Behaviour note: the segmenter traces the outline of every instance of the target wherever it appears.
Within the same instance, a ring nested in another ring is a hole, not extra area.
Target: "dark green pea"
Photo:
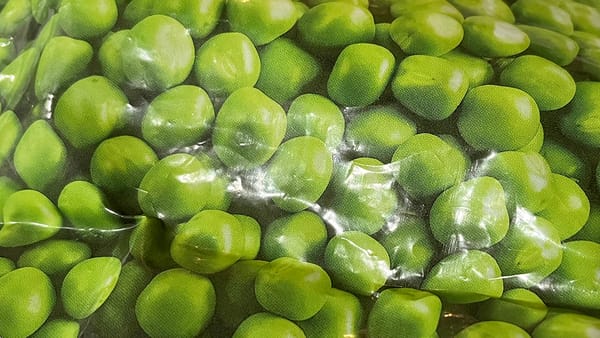
[[[25,1],[21,0],[7,0],[0,11],[0,36],[4,37],[8,37],[16,35],[28,25],[32,18],[32,5],[30,0]]]
[[[545,319],[533,330],[532,335],[533,338],[559,338],[572,335],[572,336],[592,338],[596,333],[600,331],[600,320],[594,317],[580,314],[570,313],[562,313]]]
[[[231,31],[243,33],[249,37],[255,45],[260,46],[268,43],[274,40],[288,31],[293,27],[297,19],[296,5],[290,0],[228,0],[226,4],[226,13]]]
[[[6,274],[15,269],[16,267],[15,263],[10,259],[5,257],[0,257],[0,277],[1,277]]]
[[[54,239],[50,239],[39,244],[34,247],[30,248],[22,253],[17,262],[17,266],[22,267],[28,266],[38,268],[49,276],[68,272],[74,266],[80,262],[91,257],[91,249],[85,243],[71,240]]]
[[[566,108],[566,112],[562,117],[560,121],[560,128],[563,134],[575,141],[589,146],[596,147],[600,146],[600,134],[597,133],[598,127],[598,114],[600,114],[600,98],[597,94],[600,89],[600,83],[589,81],[576,82],[576,90],[574,98]]]
[[[130,30],[120,30],[113,33],[108,33],[102,42],[98,51],[98,60],[99,60],[103,75],[114,83],[119,85],[124,84],[127,82],[126,76],[121,55],[123,45],[129,41]]]
[[[0,129],[2,132],[0,135],[0,165],[2,165],[6,159],[10,157],[21,136],[23,132],[22,130],[23,128],[21,123],[15,112],[8,110],[1,114],[0,115]]]
[[[68,338],[75,338],[79,337],[80,329],[80,325],[77,321],[62,319],[55,319],[45,323],[45,324],[30,337],[35,338],[51,338],[55,337]]]
[[[453,5],[462,13],[465,18],[473,16],[490,16],[504,21],[510,23],[515,23],[515,18],[509,6],[503,0],[447,0]]]
[[[364,312],[361,304],[357,297],[350,293],[338,289],[332,288],[327,296],[327,300],[324,305],[318,313],[312,317],[306,320],[297,322],[297,324],[302,330],[307,337],[357,337],[362,326],[364,316]]]
[[[302,330],[293,322],[286,319],[267,312],[262,312],[253,315],[245,319],[234,333],[232,337],[235,338],[248,338],[271,337],[306,338]]]
[[[572,34],[574,29],[570,14],[558,6],[555,5],[542,0],[519,0],[510,5],[517,22],[529,25],[548,29],[567,35],[567,36]]]
[[[463,23],[464,33],[464,38],[462,41],[462,46],[473,54],[482,57],[505,57],[518,54],[526,50],[530,44],[530,40],[527,34],[514,25],[502,20],[487,16],[472,16],[465,19]]]
[[[80,39],[90,39],[102,36],[111,30],[117,21],[118,9],[114,0],[91,0],[82,2],[77,0],[62,0],[59,9],[60,17],[60,24],[62,28],[69,36]]]
[[[488,300],[484,302],[478,307],[477,318],[481,320],[498,321],[507,322],[518,326],[525,330],[530,331],[545,318],[548,312],[548,308],[538,296],[530,290],[517,288],[505,291],[501,298]]]
[[[573,23],[576,30],[584,31],[596,34],[600,34],[600,10],[582,3],[577,2],[573,1],[560,1],[559,6],[567,12],[568,12],[571,18]]]
[[[580,48],[577,42],[572,38],[563,34],[546,29],[532,26],[522,25],[517,25],[517,27],[526,33],[530,39],[530,45],[526,52],[532,54],[540,56],[561,66],[565,66],[574,61],[580,49]]]
[[[423,1],[401,0],[393,0],[389,9],[391,16],[395,18],[414,11],[436,12],[450,16],[462,23],[464,19],[462,14],[455,6],[444,0],[429,0]]]
[[[129,247],[131,255],[142,265],[147,268],[157,270],[165,270],[174,267],[176,264],[170,256],[170,247],[174,235],[160,220],[153,218],[144,216],[136,225],[129,238]]]
[[[10,195],[17,191],[22,189],[19,183],[18,183],[10,177],[6,176],[0,176],[0,220],[3,216],[3,209],[5,202]]]
[[[469,89],[479,86],[491,83],[494,76],[494,71],[492,65],[484,59],[473,56],[457,48],[446,54],[439,56],[449,61],[462,70],[468,79]]]
[[[8,64],[17,56],[17,52],[14,41],[13,39],[0,38],[0,71]]]
[[[31,47],[22,52],[6,66],[0,71],[0,103],[4,103],[4,109],[13,109],[18,105],[26,91],[34,75],[41,50],[41,48]],[[20,2],[20,0],[16,0],[15,2]]]
[[[471,325],[465,328],[459,332],[455,337],[458,338],[479,338],[488,334],[491,332],[502,332],[502,336],[508,338],[530,338],[530,335],[524,330],[515,325],[508,323],[500,321],[483,321]]]

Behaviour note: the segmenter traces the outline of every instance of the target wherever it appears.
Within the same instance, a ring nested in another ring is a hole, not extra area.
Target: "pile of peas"
[[[309,337],[462,337],[600,337],[600,169],[600,0],[345,0],[0,0],[0,338],[38,337]]]

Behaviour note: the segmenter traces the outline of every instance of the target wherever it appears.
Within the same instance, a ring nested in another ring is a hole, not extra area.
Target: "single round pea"
[[[62,216],[52,201],[41,193],[35,190],[19,190],[8,197],[5,201],[3,209],[3,225],[0,229],[0,247],[14,247],[26,245],[38,242],[53,236],[61,229],[63,223]]]
[[[255,292],[257,300],[266,310],[291,320],[305,320],[315,315],[325,304],[327,295],[331,289],[331,281],[329,276],[320,266],[288,257],[280,257],[266,264],[257,272],[255,283]]]
[[[409,288],[392,288],[384,290],[380,293],[368,317],[368,333],[374,337],[388,338],[397,337],[430,337],[435,333],[442,309],[442,303],[438,297],[428,292]]]
[[[526,289],[518,288],[505,291],[501,298],[488,300],[480,304],[478,308],[477,315],[478,319],[488,321],[501,321],[510,323],[518,326],[525,330],[530,331],[547,316],[548,310],[546,306],[540,298],[535,293]]]
[[[461,23],[451,16],[435,11],[416,10],[416,11],[407,12],[392,21],[389,33],[393,41],[396,42],[404,53],[413,55],[418,54],[437,56],[445,54],[455,48],[461,43],[464,33]]]
[[[152,280],[141,293],[136,301],[135,310],[136,317],[144,332],[152,337],[194,337],[201,333],[208,325],[214,313],[216,299],[214,287],[209,279],[186,270],[178,268],[164,271],[156,276]]]
[[[292,0],[228,0],[226,4],[226,13],[231,31],[244,33],[252,40],[253,44],[258,46],[266,44],[274,40],[288,31],[294,26],[297,20],[297,10]]]
[[[170,150],[197,144],[206,138],[215,116],[212,103],[208,95],[202,88],[189,85],[182,85],[167,90],[159,95],[149,104],[141,124],[143,138],[155,148],[163,150]]]
[[[564,34],[568,36],[572,34],[574,30],[574,26],[570,14],[558,6],[543,0],[518,0],[511,5],[511,9],[515,17],[516,21],[525,24],[548,29]]]
[[[327,296],[327,300],[324,305],[318,313],[312,317],[306,320],[297,322],[297,324],[308,337],[347,337],[358,336],[364,319],[364,311],[358,298],[352,294],[338,289],[332,288]]]
[[[73,267],[80,262],[91,257],[91,250],[89,246],[82,242],[72,240],[60,239],[50,239],[28,249],[22,253],[17,262],[17,267],[34,267],[39,269],[49,276],[66,273]]]
[[[0,277],[0,310],[0,336],[5,337],[26,337],[34,333],[46,321],[55,305],[56,297],[55,291],[50,279],[41,271],[35,268],[29,267],[26,267],[14,270]]]
[[[302,330],[293,322],[281,317],[266,312],[262,312],[253,315],[245,319],[239,326],[232,336],[234,338],[249,338],[272,337],[305,338],[305,335]]]
[[[174,235],[172,231],[168,228],[158,219],[149,217],[142,217],[129,237],[129,250],[131,255],[142,265],[147,268],[155,270],[164,270],[175,267],[176,264],[171,257],[170,252],[171,243]]]
[[[530,44],[530,40],[527,34],[514,25],[510,23],[488,16],[470,16],[463,21],[464,37],[462,41],[462,46],[471,53],[478,56],[491,58],[512,56],[520,53],[526,50]]]
[[[257,167],[268,161],[277,149],[285,135],[287,120],[285,113],[282,107],[256,88],[246,87],[235,91],[225,100],[218,113],[216,118],[212,136],[212,140],[216,154],[223,163],[230,168],[245,169]],[[247,113],[239,114],[240,110]]]
[[[0,114],[0,130],[2,130],[2,134],[0,136],[0,167],[11,156],[23,133],[23,128],[21,123],[15,112],[8,110]]]
[[[517,27],[527,34],[530,39],[530,45],[526,51],[526,53],[540,56],[561,66],[565,66],[571,64],[576,58],[580,49],[578,43],[572,38],[563,34],[550,30],[538,27],[525,25],[517,25]]]
[[[476,250],[466,250],[446,256],[435,265],[434,265],[427,275],[421,286],[422,289],[435,293],[445,301],[456,304],[465,304],[479,302],[494,297],[501,297],[503,290],[503,282],[501,278],[501,271],[497,263],[492,256],[482,251]]]
[[[201,45],[196,54],[196,60],[194,70],[196,78],[200,86],[207,90],[211,94],[217,96],[227,96],[239,89],[245,87],[253,87],[259,79],[261,68],[261,61],[258,52],[250,39],[244,34],[237,32],[227,32],[215,35]]]
[[[118,11],[115,0],[90,0],[86,1],[70,0],[61,1],[59,10],[60,26],[69,36],[80,39],[90,39],[102,36],[111,30],[117,21]]]
[[[436,12],[447,15],[461,23],[465,20],[462,14],[455,6],[444,0],[431,0],[423,1],[401,0],[393,0],[389,6],[390,15],[394,18],[396,18],[404,14],[417,11],[432,12]]]
[[[549,317],[548,317],[543,321],[533,330],[532,335],[533,338],[559,338],[568,336],[587,337],[592,338],[596,333],[600,331],[600,320],[597,318],[585,315],[572,313],[564,313]]]
[[[287,112],[287,123],[286,138],[292,138],[302,136],[312,136],[317,138],[324,142],[328,148],[332,151],[341,144],[343,138],[345,127],[345,119],[339,107],[332,101],[326,97],[316,94],[304,94],[295,98],[291,103]]]
[[[296,212],[306,209],[318,200],[326,189],[332,175],[333,167],[332,155],[321,140],[311,136],[300,136],[287,141],[280,146],[270,162],[267,171],[267,179],[273,202],[280,208],[289,212]]]
[[[56,127],[71,145],[77,148],[84,148],[98,143],[109,136],[115,131],[125,126],[128,101],[124,93],[108,79],[101,76],[94,75],[79,80],[70,86],[58,100],[53,116]]]
[[[147,17],[131,28],[129,35],[121,49],[123,68],[130,85],[136,88],[153,91],[161,91],[182,83],[188,76],[192,70],[195,54],[194,45],[189,32],[180,22],[170,17],[162,15],[153,15]]]
[[[35,338],[50,338],[54,337],[71,338],[75,338],[79,337],[80,330],[80,326],[78,322],[72,320],[60,319],[55,319],[47,322],[30,337]]]
[[[10,259],[6,257],[0,257],[0,277],[14,270],[16,267],[15,263]]]
[[[600,146],[600,133],[597,132],[598,128],[598,114],[600,114],[600,98],[597,94],[600,89],[600,82],[588,81],[576,82],[576,90],[574,98],[566,108],[566,112],[562,117],[560,121],[560,129],[563,134],[575,141],[592,147],[596,147]]]
[[[484,59],[473,56],[457,48],[439,57],[446,59],[451,62],[463,71],[468,80],[469,85],[469,89],[475,88],[475,87],[491,83],[494,76],[494,70],[490,63]]]
[[[448,0],[453,5],[462,13],[465,18],[473,16],[488,16],[511,23],[515,22],[515,18],[509,6],[503,0]]]
[[[458,338],[477,338],[484,337],[491,332],[502,332],[502,337],[513,338],[529,338],[530,336],[526,331],[515,325],[501,321],[483,321],[471,325],[465,328],[459,332],[455,337]]]

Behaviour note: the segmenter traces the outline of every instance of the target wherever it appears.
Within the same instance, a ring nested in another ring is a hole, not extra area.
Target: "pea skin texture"
[[[108,32],[115,24],[117,20],[117,7],[114,0],[94,0],[82,2],[75,0],[62,1],[59,10],[61,28],[69,35],[75,38],[88,39],[98,37]]]
[[[530,45],[527,50],[527,53],[540,56],[561,66],[566,66],[573,62],[578,55],[580,48],[579,44],[573,38],[551,30],[534,26],[524,25],[517,25],[517,27],[527,34],[530,39]]]
[[[296,8],[291,0],[232,0],[226,2],[226,12],[230,27],[232,31],[243,33],[249,37],[255,45],[260,46],[268,43],[272,41],[285,33],[293,27],[297,19]]]
[[[578,142],[589,146],[596,147],[600,145],[600,138],[596,132],[597,128],[597,117],[600,111],[600,99],[597,94],[600,89],[600,83],[589,81],[576,82],[576,91],[573,99],[566,108],[566,112],[562,117],[560,123],[560,130],[569,138]]]
[[[126,29],[107,34],[103,40],[98,52],[98,59],[104,76],[116,84],[121,85],[125,84],[127,80],[121,55],[121,50],[123,46],[129,39],[130,30]]]
[[[18,267],[24,267],[28,266],[38,268],[46,274],[50,276],[68,272],[73,266],[86,259],[90,258],[91,254],[91,249],[86,243],[71,240],[51,239],[38,244],[22,253],[17,262]]]
[[[463,23],[464,33],[464,37],[462,41],[462,46],[473,54],[482,57],[505,57],[518,54],[526,50],[529,46],[531,42],[526,33],[522,31],[516,26],[501,20],[486,16],[472,16],[465,19]]]

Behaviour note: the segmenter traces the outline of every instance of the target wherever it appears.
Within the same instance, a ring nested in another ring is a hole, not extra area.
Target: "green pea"
[[[197,273],[210,274],[224,270],[240,259],[245,252],[245,234],[241,224],[235,216],[220,210],[202,210],[187,222],[179,225],[176,231],[170,247],[171,256],[175,262],[181,266]]]
[[[541,217],[532,215],[525,211],[520,211],[514,217],[509,230],[504,239],[493,248],[491,253],[496,259],[504,276],[509,276],[505,280],[506,285],[528,288],[537,283],[557,269],[564,255],[560,240],[559,232],[552,223]]]
[[[12,155],[14,149],[22,135],[23,131],[23,128],[21,123],[15,112],[8,110],[1,114],[0,115],[0,130],[2,130],[2,134],[0,136],[0,166]]]
[[[502,332],[502,337],[513,338],[529,338],[530,336],[526,331],[522,329],[515,325],[508,323],[500,321],[483,321],[471,325],[465,328],[458,333],[455,337],[458,338],[477,338],[484,337],[492,332]]]
[[[35,338],[49,338],[56,337],[71,338],[75,338],[79,337],[80,327],[79,323],[75,321],[63,319],[55,319],[47,322],[30,337]]]
[[[575,40],[581,49],[600,49],[600,37],[595,34],[587,32],[581,31],[575,31],[569,36],[574,40]]]
[[[143,217],[136,225],[129,238],[129,245],[130,253],[142,266],[152,269],[159,270],[163,270],[174,267],[176,265],[170,254],[170,248],[173,237],[173,233],[159,220],[151,217]]]
[[[227,96],[239,89],[245,87],[251,87],[255,85],[259,78],[261,70],[261,62],[258,52],[249,37],[239,32],[226,32],[214,36],[201,45],[196,54],[196,59],[194,71],[199,84],[211,94],[218,96]]]
[[[364,311],[357,297],[347,292],[332,288],[328,295],[325,304],[317,314],[306,320],[297,322],[297,324],[308,337],[357,337],[362,326],[364,315]]]
[[[210,191],[214,176],[212,171],[214,170],[208,163],[188,154],[182,153],[176,153],[163,158],[154,164],[143,177],[138,190],[138,202],[145,215],[158,218],[168,223],[176,222],[188,219],[204,208],[210,195]]]
[[[544,132],[543,125],[541,122],[536,133],[532,140],[524,146],[516,150],[523,152],[540,152],[544,142]]]
[[[576,30],[584,31],[596,34],[600,34],[600,10],[582,3],[571,1],[560,1],[559,6],[567,12],[570,16]]]
[[[368,329],[370,336],[383,338],[392,337],[430,337],[435,333],[438,323],[442,308],[442,303],[438,297],[428,292],[409,288],[392,288],[384,290],[380,293],[368,317]]]
[[[437,136],[426,133],[420,133],[411,137],[399,146],[392,157],[392,164],[398,174],[397,181],[404,190],[410,197],[421,200],[433,198],[446,189],[463,180],[469,165],[461,150]]]
[[[392,1],[389,9],[392,17],[399,17],[406,13],[417,11],[432,12],[436,12],[447,15],[455,19],[461,23],[465,20],[462,14],[455,6],[444,0],[431,0],[421,1],[399,0]]]
[[[600,243],[600,221],[600,208],[597,202],[592,202],[591,205],[588,220],[581,230],[574,235],[571,239],[576,240],[586,240]]]
[[[0,219],[4,218],[3,217],[3,208],[6,201],[10,195],[17,191],[22,189],[19,183],[15,182],[11,177],[5,176],[0,176]]]
[[[266,227],[262,240],[261,251],[261,256],[270,261],[280,257],[291,257],[303,261],[318,263],[322,257],[325,250],[325,246],[327,241],[327,229],[321,217],[314,213],[306,211],[302,211],[295,214],[277,219]]]
[[[494,71],[490,63],[485,60],[471,55],[457,48],[444,55],[441,55],[441,57],[451,62],[462,70],[468,79],[469,89],[479,86],[491,83],[494,76]]]
[[[55,291],[50,279],[41,271],[35,268],[29,267],[14,270],[0,277],[0,308],[3,309],[0,313],[0,335],[3,337],[26,337],[32,334],[39,329],[49,316],[55,304],[56,298]]]
[[[249,338],[272,337],[306,338],[302,330],[293,322],[281,317],[266,312],[262,312],[253,315],[245,319],[234,333],[232,337],[235,338]]]
[[[539,297],[531,291],[526,289],[512,289],[504,292],[501,298],[488,300],[480,304],[477,315],[480,320],[499,321],[507,322],[518,326],[525,330],[530,331],[545,318],[548,311],[547,307]]]
[[[468,79],[463,71],[457,66],[446,60],[439,57],[423,55],[414,55],[406,58],[400,63],[391,84],[394,97],[404,106],[416,114],[429,120],[441,120],[449,117],[456,109],[467,92],[469,84]],[[434,98],[430,100],[423,100],[423,95]]]
[[[226,2],[226,12],[230,27],[233,32],[239,32],[246,35],[252,40],[253,44],[258,46],[266,44],[274,40],[288,31],[293,27],[297,19],[296,8],[291,0],[231,0]]]
[[[55,239],[50,239],[28,249],[22,253],[17,262],[17,266],[22,267],[28,266],[37,268],[49,276],[67,273],[73,267],[80,262],[91,257],[91,249],[85,243],[71,240]]]
[[[282,107],[259,90],[254,88],[247,87],[238,89],[227,98],[221,107],[216,118],[212,138],[215,152],[221,161],[228,167],[248,169],[258,167],[271,158],[284,137],[287,123],[285,112]],[[239,115],[240,109],[248,113]]]
[[[462,13],[465,18],[473,16],[489,16],[510,23],[514,23],[515,19],[510,7],[502,0],[447,0],[453,5]]]
[[[566,112],[562,117],[560,121],[560,129],[564,135],[577,142],[586,145],[594,147],[600,146],[600,135],[596,132],[598,128],[597,123],[597,115],[600,111],[600,98],[597,94],[600,89],[600,82],[586,81],[576,82],[576,90],[574,98],[566,108]]]
[[[567,35],[571,35],[574,29],[570,14],[558,6],[555,5],[542,0],[518,0],[511,5],[511,9],[515,17],[517,22],[523,23],[529,25],[548,29]]]
[[[10,195],[5,201],[3,209],[3,225],[0,229],[0,246],[5,247],[16,247],[35,243],[54,236],[62,227],[62,217],[54,203],[41,193],[35,190],[20,190]]]
[[[12,36],[23,30],[29,23],[32,17],[32,8],[31,1],[15,0],[6,0],[0,11],[0,36],[6,37],[7,36]]]
[[[393,154],[400,144],[404,143],[407,139],[416,134],[416,126],[415,122],[406,116],[406,113],[396,106],[388,105],[382,106],[371,106],[362,111],[351,119],[346,127],[345,139],[352,152],[360,156],[375,158],[382,162],[386,163],[390,162]]]
[[[316,94],[304,94],[295,98],[291,103],[287,112],[287,121],[286,138],[292,138],[302,136],[313,136],[323,141],[330,150],[337,148],[341,143],[343,138],[345,126],[345,119],[339,107],[327,97]]]
[[[14,41],[13,39],[0,38],[0,70],[4,68],[7,65],[17,56],[17,52]]]
[[[15,263],[10,259],[5,257],[0,257],[0,277],[14,270],[16,267]]]
[[[517,27],[527,34],[530,39],[530,45],[526,52],[526,53],[540,56],[561,66],[565,66],[573,62],[576,58],[580,49],[578,43],[571,37],[546,29],[532,26],[522,25],[517,25]]]
[[[34,75],[41,50],[42,49],[34,46],[22,51],[19,55],[0,71],[0,103],[4,103],[4,109],[13,109],[18,105],[26,91]],[[16,0],[15,2],[20,2],[20,0]]]
[[[322,70],[319,60],[298,46],[294,41],[283,37],[275,40],[264,46],[259,53],[261,65],[260,68],[260,75],[256,83],[256,87],[273,99],[281,104],[288,102],[298,96],[317,80]]]
[[[84,148],[98,143],[107,138],[115,131],[125,126],[128,101],[124,93],[105,77],[93,75],[77,81],[68,88],[58,100],[53,116],[56,127],[71,145],[77,148]]]
[[[85,41],[73,39],[69,37],[60,36],[50,39],[41,53],[35,77],[34,87],[36,96],[39,100],[43,100],[50,94],[55,95],[60,90],[68,86],[81,76],[86,70],[92,59],[93,51],[91,45]]]
[[[300,136],[287,141],[280,146],[270,162],[266,172],[269,189],[274,194],[271,200],[280,208],[289,212],[296,212],[306,209],[318,200],[326,189],[332,175],[333,167],[332,155],[322,141],[312,136]]]
[[[600,320],[594,317],[580,314],[568,313],[564,313],[546,319],[542,322],[533,330],[532,335],[533,338],[558,338],[571,335],[572,336],[592,338],[600,329]]]
[[[97,56],[104,76],[114,83],[120,85],[125,84],[127,81],[123,64],[123,60],[121,56],[121,52],[124,44],[128,42],[130,31],[131,30],[126,29],[120,30],[113,33],[108,33],[99,48]]]
[[[329,276],[320,266],[288,257],[280,257],[266,264],[257,272],[255,283],[255,294],[260,305],[270,312],[284,317],[291,320],[306,320],[319,312],[326,302],[326,296],[331,289],[331,281]]]
[[[453,17],[445,14],[434,11],[419,11],[417,10],[398,17],[392,21],[390,28],[390,36],[400,47],[403,52],[407,54],[422,54],[434,56],[442,55],[450,51],[458,46],[463,38],[464,32],[461,23]]]
[[[121,48],[123,69],[130,85],[136,88],[153,91],[161,91],[182,83],[192,71],[195,55],[194,45],[189,32],[180,22],[170,17],[162,15],[153,15],[145,18],[130,29],[129,37]]]
[[[61,28],[71,37],[79,39],[91,39],[99,37],[109,32],[116,23],[118,14],[118,9],[114,0],[91,0],[82,2],[77,0],[62,0],[60,6],[59,11]]]
[[[184,269],[170,269],[162,272],[155,277],[151,281],[141,293],[138,298],[135,307],[136,318],[146,334],[152,337],[194,337],[201,333],[208,325],[214,313],[216,299],[214,287],[208,278],[195,274]]]
[[[240,259],[243,260],[252,260],[256,258],[260,249],[261,239],[261,234],[262,230],[260,225],[257,220],[252,217],[246,215],[238,214],[234,214],[234,215],[240,223],[243,229],[245,235],[244,240],[245,238],[244,252]]]
[[[486,16],[472,16],[465,19],[463,23],[464,33],[464,38],[461,45],[472,54],[482,57],[505,57],[518,54],[526,50],[530,44],[530,40],[527,34],[514,25],[510,23],[494,18]]]

